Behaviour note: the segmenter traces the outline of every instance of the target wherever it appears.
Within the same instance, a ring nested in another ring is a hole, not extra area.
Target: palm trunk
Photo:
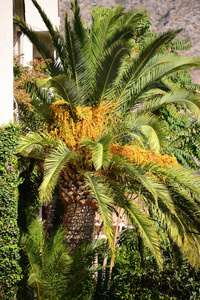
[[[78,205],[75,203],[69,205],[69,204],[65,206],[65,211],[63,219],[63,223],[66,228],[66,232],[65,237],[69,247],[71,251],[72,250],[84,243],[88,243],[92,240],[92,236],[94,229],[94,225],[95,211],[91,206],[87,205],[82,207]]]
[[[88,190],[84,185],[83,178],[74,170],[68,166],[61,174],[60,187],[60,198],[65,208],[63,219],[63,223],[66,228],[66,233],[65,237],[68,244],[69,249],[73,251],[77,247],[84,243],[89,243],[92,239],[94,228],[95,213],[96,207],[95,202],[92,196]]]

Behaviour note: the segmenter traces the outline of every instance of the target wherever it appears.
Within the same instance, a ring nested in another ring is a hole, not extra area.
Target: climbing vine
[[[0,298],[7,300],[13,299],[17,291],[18,283],[21,278],[21,268],[19,264],[20,259],[18,241],[19,243],[19,231],[17,223],[18,211],[18,189],[19,181],[17,165],[17,158],[14,154],[14,150],[19,137],[19,126],[16,124],[10,124],[5,127],[0,128],[0,191],[1,189],[0,198]]]

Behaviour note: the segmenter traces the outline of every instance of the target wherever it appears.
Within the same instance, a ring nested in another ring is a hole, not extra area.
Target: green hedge
[[[14,154],[14,150],[19,137],[19,128],[18,124],[10,124],[4,127],[0,127],[0,298],[5,300],[10,299],[8,300],[14,299],[17,289],[19,280],[21,279],[21,269],[19,263],[20,260],[18,243],[19,241],[19,231],[17,223],[18,209],[18,191],[19,179],[17,165],[17,158]]]

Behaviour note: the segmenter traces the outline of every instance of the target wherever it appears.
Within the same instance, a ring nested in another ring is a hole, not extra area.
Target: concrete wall
[[[7,123],[11,120],[13,120],[13,19],[12,21],[13,15],[12,13],[13,9],[13,4],[12,0],[0,0],[0,126]]]

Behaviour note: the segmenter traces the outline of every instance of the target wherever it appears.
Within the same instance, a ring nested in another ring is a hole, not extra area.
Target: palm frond
[[[145,141],[144,148],[145,146],[154,151],[157,153],[160,152],[161,148],[166,144],[165,132],[164,130],[160,125],[161,120],[155,116],[152,115],[148,113],[144,113],[140,115],[140,113],[137,117],[137,114],[131,112],[125,116],[122,122],[121,121],[119,125],[120,129],[120,132],[117,127],[118,134],[117,132],[116,137],[119,138],[120,136],[127,135],[133,137],[137,140],[137,135],[143,139],[143,143]]]
[[[76,63],[74,55],[75,46],[73,44],[71,28],[70,24],[68,20],[68,16],[66,12],[65,15],[65,48],[66,58],[71,72],[73,77],[72,77],[77,83],[77,76]]]
[[[144,100],[146,96],[153,95],[153,91],[157,89],[158,82],[165,76],[170,75],[177,72],[177,71],[186,70],[193,67],[198,67],[200,64],[199,58],[187,57],[189,58],[183,57],[178,57],[172,54],[166,55],[157,55],[150,60],[138,76],[134,81],[134,89],[131,101],[138,101],[142,99]]]
[[[51,61],[47,63],[47,67],[52,76],[56,76],[61,73],[63,73],[62,68],[59,63],[55,60],[52,52],[41,39],[39,35],[30,28],[27,25],[25,21],[21,18],[17,16],[14,16],[13,21],[15,25],[19,26],[20,29],[29,39],[36,47],[37,49],[41,54],[44,59],[48,59]]]
[[[137,226],[141,235],[144,240],[145,244],[151,251],[154,255],[159,267],[162,269],[162,260],[160,248],[159,243],[159,237],[158,237],[154,223],[152,222],[147,214],[141,212],[137,206],[129,200],[127,200],[123,205],[123,207],[133,225]]]
[[[85,177],[86,185],[89,187],[92,194],[95,198],[98,204],[100,214],[103,220],[104,224],[105,231],[106,233],[112,254],[114,257],[114,237],[112,225],[112,209],[113,201],[108,188],[102,181],[99,177],[93,175],[88,173],[85,173]]]
[[[91,102],[94,106],[95,103],[97,104],[101,103],[106,95],[106,91],[110,88],[109,87],[115,79],[118,73],[121,64],[121,60],[127,55],[129,54],[129,52],[126,46],[125,42],[119,41],[121,42],[116,42],[112,44],[112,46],[108,49],[104,51],[104,53],[97,63],[95,68],[94,69],[91,80],[91,86],[88,87],[88,91],[90,95]],[[95,102],[94,101],[95,98]]]
[[[151,208],[154,218],[156,218],[161,226],[165,229],[174,242],[175,243],[179,246],[181,251],[185,254],[188,260],[191,264],[197,270],[199,269],[200,261],[198,246],[200,241],[196,241],[195,235],[191,234],[189,231],[187,224],[182,224],[182,219],[184,221],[183,216],[180,221],[180,219],[174,218],[161,207],[158,208],[151,204]]]
[[[98,9],[98,13],[94,15],[92,15],[92,21],[91,32],[90,37],[91,35],[92,49],[93,60],[95,64],[96,63],[103,53],[106,48],[105,45],[108,33],[113,27],[114,21],[121,16],[121,14],[123,8],[113,9],[105,11],[107,12],[102,15],[102,11]]]
[[[188,109],[194,114],[198,121],[199,121],[200,117],[200,97],[190,92],[184,91],[178,91],[173,93],[169,93],[160,98],[151,100],[147,100],[141,108],[140,106],[136,112],[137,115],[143,114],[142,113],[150,111],[154,111],[165,105],[173,103],[178,104]]]
[[[17,145],[16,152],[19,153],[24,156],[29,156],[32,151],[37,150],[43,149],[45,147],[50,147],[48,148],[55,147],[60,143],[58,141],[48,134],[43,133],[37,134],[39,133],[33,133],[25,136],[22,136],[19,141],[19,144]]]
[[[80,9],[78,5],[78,1],[76,0],[72,2],[71,3],[71,9],[73,12],[73,29],[75,33],[77,38],[78,38],[81,45],[83,49],[86,48],[85,50],[89,51],[88,34],[88,32],[85,27],[82,21],[80,13]]]
[[[149,167],[151,171],[154,175],[158,174],[170,182],[173,187],[173,182],[182,187],[187,191],[189,192],[191,196],[199,202],[200,202],[200,176],[193,171],[188,168],[181,166],[178,168],[171,168],[165,169],[160,167],[160,166],[153,165]]]
[[[112,158],[112,162],[115,163],[114,168],[119,167],[120,168],[119,175],[126,178],[125,179],[128,185],[131,189],[133,188],[134,190],[134,183],[139,182],[141,188],[142,188],[150,193],[154,198],[157,203],[159,197],[160,198],[161,198],[172,211],[173,209],[173,203],[171,199],[170,195],[166,187],[159,180],[159,179],[154,177],[147,173],[148,168],[148,164],[146,170],[144,170],[140,167],[135,164],[131,163],[127,161],[121,157],[117,156],[116,156]],[[151,166],[149,166],[149,171],[151,170]],[[116,169],[116,173],[117,175],[117,171]]]
[[[50,151],[49,155],[46,157],[44,167],[45,169],[44,174],[44,178],[39,190],[39,192],[40,198],[43,203],[48,203],[50,200],[54,189],[56,184],[58,181],[59,175],[61,171],[66,165],[66,163],[72,159],[76,156],[74,152],[69,150],[65,144],[64,143],[60,143],[60,145],[56,148]]]
[[[32,96],[31,103],[34,108],[41,117],[47,122],[49,121],[49,112],[52,102],[53,102],[49,94],[48,88],[47,88],[44,86],[38,86],[36,82],[34,83],[29,82],[26,86],[26,89],[29,94],[30,92],[31,98]]]
[[[105,169],[108,165],[110,161],[111,157],[109,150],[109,149],[112,139],[111,135],[108,134],[101,137],[101,138],[94,142],[89,140],[85,140],[83,144],[87,146],[92,152],[92,159],[94,166],[96,170],[101,170],[99,169],[103,168]]]
[[[130,93],[130,88],[135,81],[140,75],[145,67],[160,50],[163,45],[165,45],[169,43],[180,31],[181,30],[176,30],[178,31],[170,31],[166,33],[165,33],[156,39],[141,52],[136,58],[132,59],[132,63],[129,65],[128,69],[122,72],[121,76],[119,76],[118,81],[119,81],[118,88],[118,97],[117,95],[118,100],[121,105],[125,102],[125,98],[127,101],[127,94]],[[166,62],[166,57],[165,60]]]
[[[66,67],[67,69],[66,74],[75,81],[77,86],[81,86],[86,82],[88,77],[90,73],[88,61],[90,58],[90,56],[85,54],[83,45],[81,45],[81,43],[77,37],[75,32],[72,30],[69,22],[67,12],[65,15],[65,37],[64,52],[66,63]]]
[[[41,7],[36,0],[32,0],[32,1],[34,5],[37,9],[43,21],[47,28],[54,46],[62,63],[63,67],[65,65],[64,60],[63,44],[64,42],[63,38],[59,32],[59,31],[54,29],[53,25],[42,8]]]
[[[127,93],[131,94],[132,99],[130,99],[129,107],[131,104],[136,103],[143,101],[147,95],[148,96],[153,95],[155,89],[155,95],[157,95],[157,85],[160,80],[166,75],[170,75],[178,71],[186,70],[192,67],[198,67],[200,64],[200,60],[197,58],[187,58],[177,57],[172,55],[165,55],[167,56],[158,55],[151,60],[147,65],[142,72],[134,82],[133,84],[134,90],[127,90]]]
[[[34,220],[29,226],[28,229],[28,233],[23,235],[22,236],[21,241],[21,245],[24,249],[28,256],[31,267],[37,264],[37,265],[42,266],[42,262],[41,255],[43,254],[45,245],[45,234],[43,228],[43,222],[39,222],[38,220]]]
[[[53,77],[50,81],[51,86],[58,95],[67,102],[71,116],[75,121],[75,116],[74,111],[75,107],[81,105],[84,100],[84,97],[82,93],[81,94],[81,89],[79,89],[77,90],[76,82],[75,84],[74,80],[70,79],[64,74],[60,75],[56,76],[58,77]]]

